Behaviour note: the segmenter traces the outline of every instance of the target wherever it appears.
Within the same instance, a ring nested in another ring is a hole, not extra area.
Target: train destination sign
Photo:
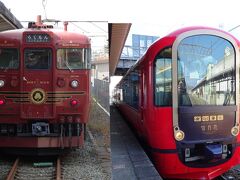
[[[36,42],[40,43],[44,43],[49,42],[51,41],[51,37],[47,34],[26,34],[25,39],[26,42],[29,43],[36,43]]]

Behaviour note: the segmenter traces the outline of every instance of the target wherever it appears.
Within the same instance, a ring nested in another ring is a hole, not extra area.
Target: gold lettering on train
[[[220,121],[224,120],[224,116],[222,115],[218,115],[217,118],[218,121]]]
[[[207,116],[209,115],[205,115],[201,116],[194,116],[193,118],[194,122],[200,122],[215,121],[223,121],[224,119],[224,115],[213,115]]]
[[[201,116],[194,116],[194,122],[201,122]]]
[[[209,121],[209,116],[202,116],[202,121]]]
[[[210,121],[216,121],[217,119],[216,115],[211,115],[210,117]]]
[[[30,84],[39,84],[37,83],[42,84],[46,84],[47,85],[51,83],[48,81],[28,81],[25,83]]]

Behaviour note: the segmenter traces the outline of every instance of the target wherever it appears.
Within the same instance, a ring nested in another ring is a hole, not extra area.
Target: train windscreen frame
[[[57,50],[57,69],[68,70],[74,70],[89,69],[91,68],[90,64],[91,56],[91,50],[86,48],[60,48],[58,49]]]
[[[172,47],[167,47],[163,49],[162,49],[155,58],[154,63],[154,102],[155,106],[161,106],[159,107],[168,106],[172,106]]]
[[[202,34],[187,37],[182,40],[179,45],[177,51],[178,58],[177,62],[178,76],[178,98],[179,106],[188,106],[211,105],[236,105],[236,99],[235,95],[236,91],[235,84],[236,84],[235,55],[235,51],[233,45],[227,40],[218,36]]]
[[[51,68],[52,58],[52,50],[49,48],[28,48],[24,50],[24,67],[29,70],[47,70]]]
[[[5,70],[12,69],[14,70],[19,69],[19,63],[20,65],[19,60],[20,62],[19,57],[19,50],[16,48],[0,48],[0,70]]]

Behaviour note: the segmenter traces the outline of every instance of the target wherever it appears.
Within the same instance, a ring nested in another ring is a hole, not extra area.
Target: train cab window
[[[178,98],[179,106],[213,105],[235,105],[235,80],[236,82],[235,73],[235,52],[234,48],[230,42],[220,37],[211,35],[194,35],[186,38],[181,41],[178,47]]]
[[[3,69],[3,70],[12,69],[18,69],[19,67],[19,54],[18,49],[12,48],[0,48],[0,70]]]
[[[63,49],[58,49],[57,52],[57,68],[60,69],[90,69],[90,63],[91,53],[90,49],[71,48],[67,48]]]
[[[171,106],[172,104],[172,48],[170,47],[163,50],[156,56],[154,64],[154,86],[155,84],[154,91],[154,101],[156,106]]]
[[[43,70],[50,69],[51,65],[52,53],[51,49],[25,49],[24,52],[24,65],[26,69],[35,70]]]

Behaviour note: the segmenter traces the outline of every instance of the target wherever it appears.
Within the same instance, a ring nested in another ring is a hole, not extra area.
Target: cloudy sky
[[[97,46],[107,42],[106,34],[107,28],[107,23],[98,23],[95,21],[107,21],[113,23],[125,22],[126,23],[132,23],[130,34],[130,37],[132,33],[138,34],[158,36],[161,37],[179,28],[198,25],[203,26],[208,26],[222,29],[227,31],[239,25],[240,25],[240,20],[239,16],[240,8],[238,0],[157,0],[138,1],[132,0],[73,0],[14,0],[1,0],[20,21],[35,21],[37,15],[42,15],[42,19],[54,19],[64,21],[91,21],[95,22],[94,24],[90,23],[70,25],[72,29],[79,31],[91,36],[98,35],[95,41],[101,43],[94,45]],[[240,39],[240,28],[238,28],[231,32],[231,33]],[[44,9],[43,3],[45,6],[45,12]]]
[[[133,23],[131,32],[141,34],[162,36],[178,28],[187,26],[196,25],[210,26],[213,27],[220,28],[226,31],[240,24],[239,15],[240,4],[238,0],[230,0],[226,1],[220,0],[151,0],[144,1],[124,0],[88,0],[84,1],[76,0],[20,0],[22,1],[14,0],[2,0],[2,1],[20,21],[31,21],[36,19],[36,15],[40,14],[43,18],[54,19],[63,21],[67,20],[76,21],[97,21],[120,22],[129,22]],[[232,34],[239,34],[236,29]],[[45,12],[44,10],[43,3],[45,6]]]
[[[92,42],[92,48],[97,51],[102,50],[104,45],[108,44],[108,24],[106,20],[100,20],[88,17],[85,13],[89,8],[85,7],[80,4],[81,1],[67,0],[69,1],[55,0],[20,0],[22,1],[14,0],[1,0],[4,4],[12,13],[23,25],[25,28],[28,24],[24,21],[36,21],[37,15],[41,15],[43,20],[48,19],[62,21],[82,21],[80,22],[69,22],[68,27],[69,31],[76,31],[84,34],[90,37]],[[63,23],[59,22],[58,24],[52,23],[57,28],[63,28]]]

